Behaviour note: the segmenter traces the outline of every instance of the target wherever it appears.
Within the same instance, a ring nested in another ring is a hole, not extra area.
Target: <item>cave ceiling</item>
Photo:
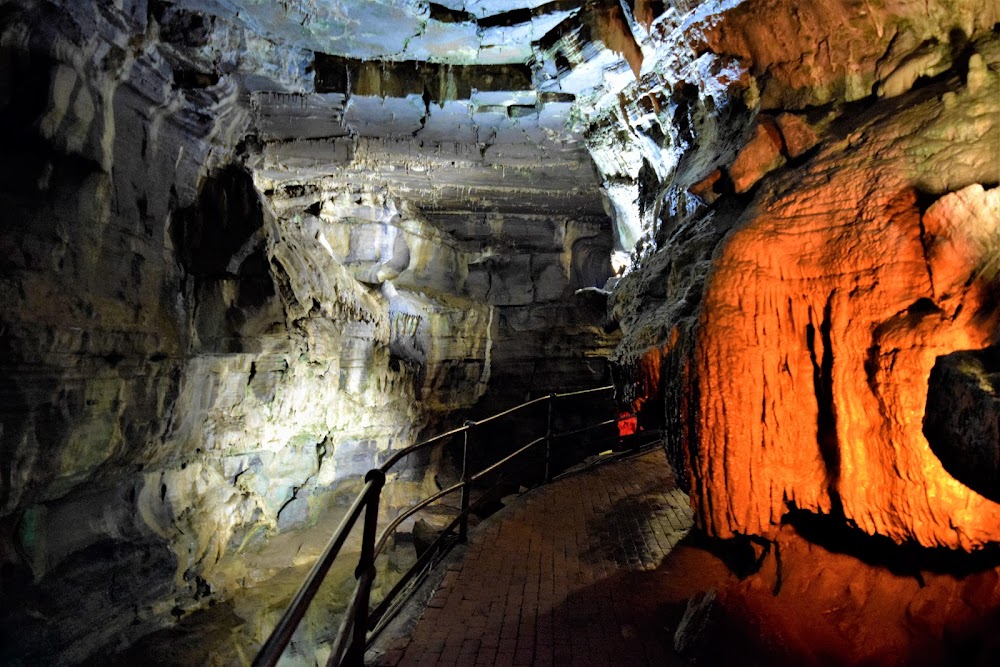
[[[532,44],[566,19],[578,13],[584,3],[577,0],[443,0],[436,2],[421,0],[300,0],[277,2],[261,2],[257,0],[179,0],[177,7],[238,20],[254,31],[294,48],[367,60],[405,61],[412,60],[456,65],[525,63],[532,55]]]
[[[260,188],[283,212],[318,206],[338,193],[378,191],[414,206],[435,222],[472,212],[550,215],[570,214],[582,218],[607,219],[600,189],[602,180],[587,150],[579,101],[635,80],[634,65],[618,42],[635,43],[618,2],[446,0],[441,2],[314,0],[287,2],[182,0],[157,3],[161,35],[177,43],[176,55],[193,84],[214,85],[221,72],[247,93],[257,139],[248,161]]]

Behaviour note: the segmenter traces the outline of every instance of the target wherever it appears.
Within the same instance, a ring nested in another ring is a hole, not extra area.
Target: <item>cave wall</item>
[[[189,334],[182,275],[170,245],[168,226],[171,212],[194,203],[202,175],[225,159],[249,118],[233,105],[234,87],[223,82],[210,89],[177,85],[167,51],[142,42],[149,25],[144,2],[108,12],[87,6],[69,14],[44,3],[5,6],[2,37],[4,166],[3,205],[3,380],[2,483],[4,598],[22,602],[5,607],[5,652],[24,646],[56,646],[76,660],[113,635],[132,636],[150,617],[168,617],[174,595],[194,596],[196,585],[179,555],[142,519],[136,507],[147,484],[142,469],[158,456],[170,435],[172,409],[183,390]],[[199,110],[214,106],[212,118]]]
[[[274,576],[290,562],[261,556],[269,543],[338,513],[367,470],[424,434],[453,422],[491,391],[490,406],[517,403],[530,393],[589,386],[607,378],[606,356],[617,338],[604,330],[604,294],[575,290],[605,286],[612,240],[585,151],[561,130],[566,104],[536,109],[532,91],[468,100],[442,99],[434,121],[419,93],[403,100],[375,95],[344,108],[345,94],[316,92],[312,53],[262,36],[239,21],[169,2],[59,3],[23,1],[1,9],[0,121],[7,153],[0,187],[5,221],[0,237],[5,309],[0,317],[2,407],[0,505],[0,554],[4,599],[4,657],[69,663],[125,647],[136,638]],[[388,514],[435,490],[435,475],[454,471],[435,454],[400,475],[382,510]],[[436,132],[442,185],[431,199],[393,178],[411,167]],[[502,109],[508,132],[476,146],[479,127],[499,122],[485,108]],[[251,644],[268,632],[283,602],[252,619]],[[386,108],[414,108],[427,134],[414,141],[412,118]],[[451,113],[464,114],[471,139],[452,128]],[[486,188],[500,203],[476,206]]]
[[[489,307],[488,322],[477,329],[488,330],[489,368],[478,371],[491,381],[477,414],[505,408],[542,393],[591,387],[609,379],[606,358],[618,335],[607,324],[601,293],[612,273],[609,254],[613,242],[591,161],[578,132],[564,125],[572,103],[537,91],[519,68],[490,68],[463,99],[471,74],[468,68],[425,67],[413,78],[411,62],[381,64],[376,77],[369,62],[330,57],[322,60],[323,92],[293,96],[258,95],[255,105],[262,151],[252,162],[260,187],[284,216],[318,221],[331,254],[345,259],[355,276],[374,285],[390,280],[398,307],[414,314],[413,301],[458,298]],[[283,118],[290,113],[305,118],[318,134],[290,136]],[[376,256],[362,256],[354,246],[369,239],[383,247]],[[331,131],[322,119],[329,113],[343,118],[344,127]],[[428,384],[421,396],[434,400]],[[435,391],[448,389],[439,381]]]
[[[746,2],[707,20],[696,11],[681,20],[668,11],[648,27],[648,48],[640,77],[620,90],[624,104],[601,108],[607,89],[597,93],[592,134],[603,147],[613,140],[637,158],[618,162],[607,148],[594,157],[615,191],[616,204],[641,238],[633,254],[633,268],[612,294],[611,312],[622,324],[624,338],[615,355],[627,402],[667,428],[667,450],[690,490],[700,523],[712,536],[772,535],[793,508],[834,515],[865,532],[926,545],[972,550],[997,542],[997,506],[948,473],[928,445],[922,429],[929,374],[939,354],[988,346],[997,339],[994,272],[998,154],[998,73],[995,7],[989,3],[944,3],[923,9],[897,4],[797,3],[794,13],[779,2]],[[691,46],[677,56],[658,49],[672,42]],[[720,113],[734,122],[722,130],[710,116]],[[781,19],[760,22],[756,17],[774,11]]]

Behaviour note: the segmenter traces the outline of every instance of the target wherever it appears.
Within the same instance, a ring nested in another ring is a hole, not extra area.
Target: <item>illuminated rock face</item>
[[[857,118],[835,121],[814,153],[794,169],[780,168],[763,178],[745,208],[722,201],[676,228],[638,274],[622,281],[612,303],[626,330],[621,356],[638,375],[637,403],[649,403],[650,388],[663,402],[675,461],[688,469],[693,502],[703,527],[714,535],[750,534],[771,536],[790,507],[840,515],[865,532],[926,545],[971,550],[1000,540],[1000,507],[951,476],[931,450],[922,432],[929,375],[937,357],[958,350],[983,348],[997,339],[995,258],[998,254],[1000,113],[996,56],[973,55],[964,82],[954,77],[876,105]],[[996,54],[989,36],[975,44],[983,54]],[[732,166],[743,175],[743,151]],[[657,348],[642,347],[657,336],[662,341]],[[736,192],[749,188],[733,175]],[[764,133],[758,130],[750,145],[761,143]],[[648,366],[658,367],[651,383]]]
[[[491,30],[455,26],[469,42],[481,40],[494,59],[454,52],[455,68],[427,65],[431,93],[410,90],[406,65],[396,79],[369,65],[367,80],[342,89],[313,70],[315,47],[252,30],[233,13],[209,14],[199,2],[39,3],[27,0],[4,5],[0,27],[0,133],[6,148],[0,191],[6,221],[0,233],[3,309],[0,315],[0,558],[3,607],[0,660],[77,661],[103,646],[112,651],[178,618],[282,574],[289,580],[236,614],[246,626],[247,655],[270,629],[328,532],[300,551],[298,533],[338,512],[364,473],[398,450],[462,417],[482,400],[484,411],[552,391],[590,387],[607,380],[607,356],[618,337],[604,330],[604,297],[599,291],[610,275],[611,230],[580,134],[563,127],[571,103],[536,91],[523,61],[531,39],[512,50],[489,48]],[[435,477],[454,473],[438,454],[409,461],[381,506],[392,513],[437,490]],[[401,7],[415,21],[381,25],[376,32],[443,27],[420,2]],[[287,17],[250,2],[266,24],[301,35]],[[320,15],[370,10],[351,2],[310,4]],[[524,21],[525,38],[566,12]],[[352,67],[383,46],[359,44]],[[428,57],[428,49],[450,50],[431,40],[407,57]]]
[[[789,505],[825,513],[836,509],[867,532],[920,543],[970,549],[1000,539],[1000,508],[949,476],[928,446],[921,432],[928,377],[937,356],[956,350],[988,345],[997,324],[981,292],[990,286],[976,281],[977,269],[989,261],[995,249],[946,265],[955,286],[972,283],[956,293],[936,290],[934,248],[957,240],[961,246],[969,229],[965,224],[922,226],[914,192],[894,175],[903,165],[880,166],[877,173],[860,166],[834,177],[796,191],[794,195],[763,202],[757,214],[727,238],[708,284],[695,351],[699,419],[696,434],[699,444],[690,460],[705,527],[717,534],[769,534]],[[980,185],[962,191],[992,228],[996,218]]]

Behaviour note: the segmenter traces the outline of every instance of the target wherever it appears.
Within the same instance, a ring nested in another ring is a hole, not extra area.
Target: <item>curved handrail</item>
[[[558,393],[554,394],[554,397],[559,398],[564,398],[573,397],[589,393],[594,393],[611,389],[614,389],[614,385],[606,385],[601,387],[595,388],[564,393]]]
[[[476,422],[475,425],[479,425],[484,424],[513,413],[524,408],[550,399],[550,394],[529,400],[521,404],[490,416]]]
[[[373,616],[369,616],[371,586],[375,573],[375,559],[384,549],[390,536],[403,521],[448,494],[462,490],[462,510],[449,526],[449,530],[459,525],[459,541],[465,538],[468,516],[473,508],[469,502],[469,490],[472,484],[540,443],[545,442],[545,481],[550,481],[551,445],[554,439],[576,434],[614,423],[619,420],[613,419],[557,435],[552,430],[552,412],[555,399],[569,398],[614,389],[613,384],[600,387],[564,393],[553,393],[530,400],[476,422],[470,421],[459,427],[399,450],[380,466],[369,471],[365,478],[365,484],[341,521],[326,547],[253,662],[253,667],[271,667],[276,664],[354,526],[365,509],[365,521],[361,552],[356,573],[358,584],[335,642],[329,664],[337,664],[346,650],[345,662],[362,664],[366,635],[374,617],[377,622],[385,612],[388,603],[399,591],[398,583],[381,603]],[[375,538],[379,499],[388,472],[404,457],[459,433],[464,434],[462,481],[438,492],[414,505],[398,516]],[[479,472],[471,475],[467,471],[469,430],[544,401],[549,401],[547,435],[535,439]],[[412,567],[400,583],[412,576]]]
[[[541,437],[530,442],[526,445],[481,471],[470,477],[468,481],[477,481],[489,473],[538,444],[545,441],[547,437]]]
[[[322,554],[310,571],[304,583],[299,589],[273,631],[262,647],[253,663],[254,667],[276,664],[324,579],[362,511],[368,503],[370,493],[380,493],[381,485],[375,477],[367,480],[365,485],[352,504],[335,531],[333,536]]]
[[[485,424],[529,406],[554,398],[566,398],[613,389],[615,385],[606,385],[601,387],[562,393],[555,393],[528,400],[518,405],[475,422],[471,422],[428,439],[414,444],[396,452],[378,468],[386,475],[396,463],[407,456],[428,446],[446,438],[463,432],[475,426]]]
[[[378,468],[384,473],[388,473],[391,469],[398,461],[412,453],[453,435],[466,431],[470,426],[464,425],[433,437],[427,440],[409,446],[395,453]]]
[[[553,437],[561,438],[575,435],[606,426],[617,423],[619,420],[615,418],[583,427],[574,430],[561,433],[557,435],[554,434]]]
[[[375,556],[380,554],[389,536],[403,521],[432,503],[454,492],[462,489],[465,484],[464,482],[460,482],[437,493],[425,499],[407,510],[394,519],[383,531],[378,540],[374,549]]]

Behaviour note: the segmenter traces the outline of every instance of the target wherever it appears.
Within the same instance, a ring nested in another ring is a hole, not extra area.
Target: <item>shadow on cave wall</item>
[[[179,260],[192,282],[194,337],[195,351],[232,353],[245,351],[243,337],[261,333],[272,323],[280,320],[278,313],[268,307],[276,293],[265,248],[264,210],[250,173],[239,165],[229,164],[205,181],[194,204],[175,213],[171,221],[170,236]]]
[[[993,346],[982,350],[958,351],[938,357],[929,377],[923,431],[931,449],[948,472],[958,480],[978,493],[1000,503],[1000,347]]]

